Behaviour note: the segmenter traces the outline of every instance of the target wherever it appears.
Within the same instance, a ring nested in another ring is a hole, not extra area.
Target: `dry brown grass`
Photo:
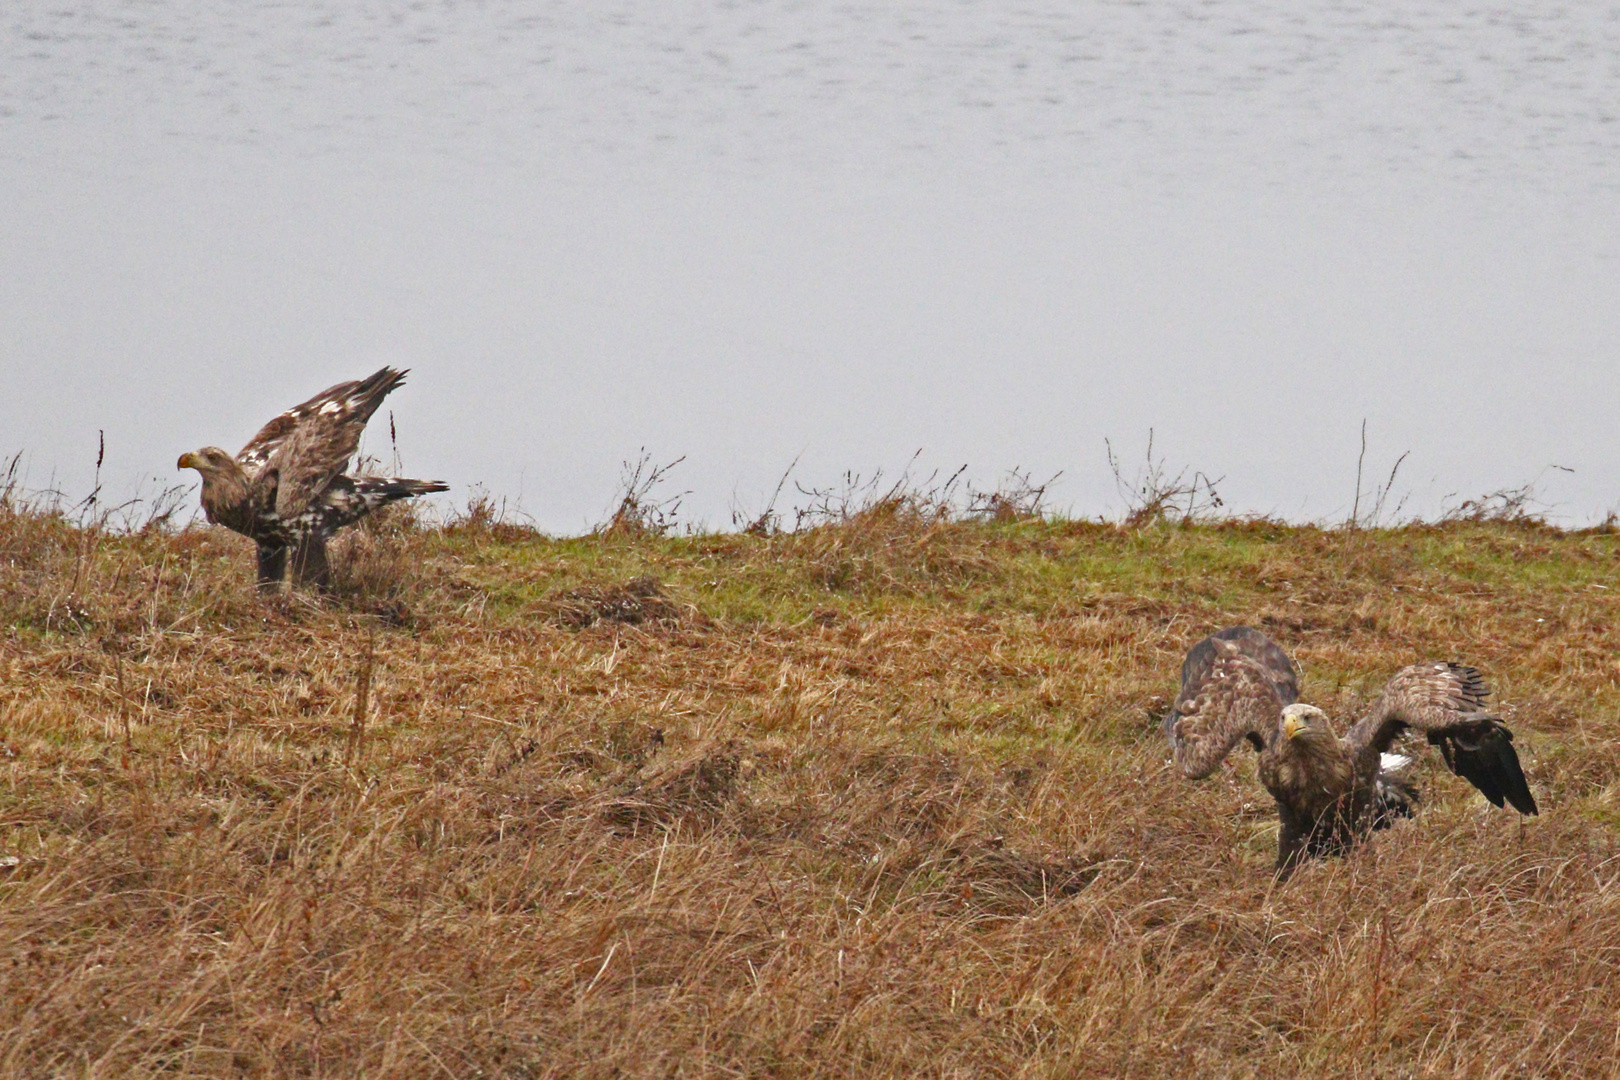
[[[1620,539],[1507,522],[1334,532],[1257,523],[1135,530],[1067,522],[963,523],[895,504],[793,535],[662,537],[650,532],[558,541],[487,518],[436,529],[387,522],[347,542],[335,598],[263,603],[253,593],[249,545],[214,529],[115,536],[13,508],[0,515],[0,1029],[0,1076],[1179,1076],[1602,1077],[1620,1069],[1619,667],[1614,655]],[[1544,812],[1528,823],[1491,809],[1425,755],[1426,808],[1344,860],[1313,863],[1280,888],[1270,881],[1275,820],[1248,760],[1198,785],[1170,773],[1157,727],[1183,649],[1204,632],[1237,620],[1265,626],[1302,659],[1308,697],[1343,716],[1400,664],[1425,656],[1466,658],[1490,672]],[[657,618],[614,618],[625,596],[656,604]]]

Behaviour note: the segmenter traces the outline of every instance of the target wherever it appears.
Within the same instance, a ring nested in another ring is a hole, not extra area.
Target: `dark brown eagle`
[[[1369,712],[1340,739],[1323,710],[1298,702],[1298,671],[1289,656],[1262,632],[1237,625],[1195,644],[1184,661],[1180,694],[1164,723],[1176,764],[1190,779],[1208,776],[1242,740],[1259,751],[1259,778],[1276,801],[1280,823],[1276,873],[1284,878],[1306,857],[1341,852],[1361,837],[1413,812],[1418,792],[1402,771],[1409,760],[1387,751],[1410,728],[1421,732],[1438,748],[1451,771],[1467,779],[1498,808],[1506,801],[1522,814],[1538,813],[1506,725],[1484,710],[1488,690],[1478,669],[1451,662],[1427,662],[1404,667],[1391,678]]]
[[[262,590],[274,590],[286,575],[290,552],[294,582],[323,587],[329,578],[325,543],[339,529],[396,500],[449,490],[447,485],[436,481],[344,475],[366,424],[388,393],[401,385],[407,372],[385,367],[368,378],[336,385],[269,421],[235,457],[215,446],[182,455],[176,467],[196,469],[202,476],[201,504],[208,520],[254,539],[258,546],[258,583]]]

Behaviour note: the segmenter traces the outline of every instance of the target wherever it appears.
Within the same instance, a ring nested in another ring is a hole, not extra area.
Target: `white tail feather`
[[[1403,755],[1388,753],[1382,753],[1380,759],[1380,766],[1382,771],[1391,772],[1399,770],[1409,764],[1412,759]]]

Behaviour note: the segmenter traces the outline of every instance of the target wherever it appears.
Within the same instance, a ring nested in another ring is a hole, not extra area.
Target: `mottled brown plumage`
[[[1485,711],[1486,686],[1477,669],[1450,662],[1415,663],[1395,673],[1368,714],[1340,739],[1323,711],[1297,702],[1297,671],[1285,652],[1261,633],[1248,627],[1231,627],[1195,645],[1183,665],[1181,691],[1165,724],[1176,765],[1191,779],[1209,775],[1239,742],[1248,741],[1259,753],[1259,778],[1277,802],[1280,822],[1277,872],[1284,877],[1305,857],[1337,851],[1397,817],[1410,815],[1418,793],[1386,752],[1407,729],[1419,730],[1440,750],[1450,770],[1470,781],[1498,808],[1507,802],[1526,815],[1537,812],[1506,726]]]
[[[449,489],[443,482],[344,475],[366,424],[388,393],[402,384],[406,372],[385,367],[366,379],[340,383],[274,418],[234,457],[216,446],[182,455],[177,467],[197,469],[203,478],[201,504],[208,520],[254,539],[258,546],[258,578],[261,589],[275,589],[285,576],[290,552],[293,574],[298,583],[325,586],[328,572],[325,544],[332,534],[388,502]]]

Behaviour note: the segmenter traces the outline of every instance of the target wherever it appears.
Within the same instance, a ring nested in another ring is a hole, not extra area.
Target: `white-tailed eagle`
[[[449,490],[438,481],[344,475],[366,424],[386,396],[403,382],[406,372],[385,367],[368,378],[336,385],[269,421],[235,457],[215,446],[182,455],[176,467],[196,469],[202,476],[201,504],[208,520],[254,539],[258,546],[258,582],[261,589],[274,590],[287,574],[289,553],[295,582],[323,587],[329,578],[325,542],[339,529],[396,500]]]
[[[1297,668],[1283,650],[1260,631],[1240,626],[1227,628],[1193,646],[1183,663],[1181,690],[1165,724],[1175,763],[1190,779],[1208,776],[1240,742],[1247,741],[1259,752],[1259,778],[1276,801],[1280,822],[1277,874],[1285,878],[1304,858],[1339,852],[1369,832],[1412,813],[1418,792],[1401,771],[1409,760],[1387,751],[1408,728],[1422,732],[1441,752],[1451,771],[1467,779],[1498,808],[1506,801],[1522,814],[1538,813],[1506,725],[1484,710],[1488,690],[1478,669],[1451,662],[1427,662],[1404,667],[1391,678],[1369,712],[1340,739],[1322,709],[1299,703]]]

